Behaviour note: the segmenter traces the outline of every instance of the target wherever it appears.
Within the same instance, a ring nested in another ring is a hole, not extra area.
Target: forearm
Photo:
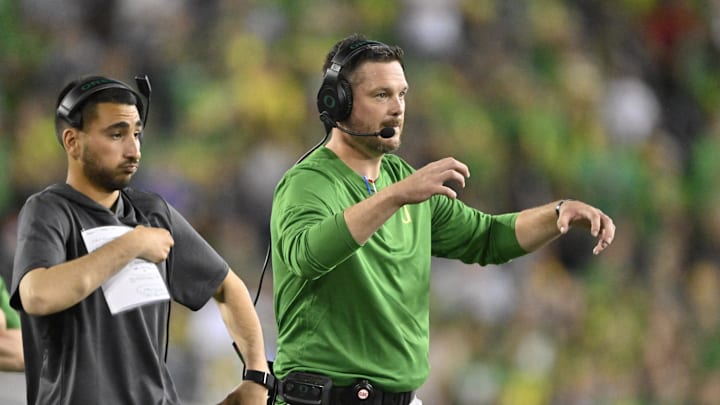
[[[0,370],[5,371],[24,371],[24,359],[22,342],[21,331],[18,329],[5,329],[0,331]]]
[[[555,239],[561,234],[557,226],[557,216],[555,211],[556,201],[545,205],[521,211],[518,216],[515,223],[515,233],[519,244],[525,251],[530,252],[534,251]]]
[[[241,353],[247,369],[259,370],[269,372],[262,331],[260,322],[250,297],[249,292],[243,281],[230,269],[215,297],[222,317],[233,340]]]
[[[130,232],[112,241],[92,252],[76,259],[47,268],[38,268],[27,273],[20,282],[19,291],[23,307],[28,314],[35,315],[45,315],[55,313],[68,308],[83,300],[137,256],[140,248]]]
[[[365,243],[402,205],[397,197],[394,193],[394,184],[385,189],[355,205],[348,208],[344,211],[344,217],[349,231],[356,242],[361,245]]]

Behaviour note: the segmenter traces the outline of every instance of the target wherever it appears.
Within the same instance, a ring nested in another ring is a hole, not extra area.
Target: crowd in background
[[[139,72],[150,75],[153,93],[140,170],[132,185],[155,190],[171,201],[227,259],[257,295],[269,238],[268,226],[272,193],[282,173],[325,135],[314,105],[326,52],[335,41],[354,31],[406,49],[405,71],[410,87],[401,155],[415,166],[450,155],[469,165],[472,175],[459,198],[489,214],[517,210],[561,198],[579,198],[605,210],[617,224],[616,241],[599,258],[592,255],[593,240],[583,232],[572,233],[543,250],[509,264],[483,268],[442,260],[433,263],[431,377],[419,393],[427,404],[712,404],[720,394],[720,179],[720,0],[386,0],[354,1],[120,0],[94,1],[0,0],[0,256],[3,276],[9,277],[14,247],[16,214],[26,197],[51,183],[64,181],[65,157],[53,133],[55,97],[66,82],[79,75],[98,73],[130,82]],[[242,367],[218,318],[173,307],[171,362],[182,394],[189,403],[210,403],[238,381]],[[257,306],[273,358],[272,268],[268,265]],[[194,331],[218,330],[215,340],[195,337]]]

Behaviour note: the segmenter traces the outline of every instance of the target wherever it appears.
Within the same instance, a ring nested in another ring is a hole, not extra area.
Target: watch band
[[[559,219],[560,214],[560,210],[563,204],[568,201],[574,201],[574,199],[568,198],[564,199],[561,199],[558,203],[555,208],[556,215]]]
[[[247,380],[255,382],[264,386],[271,391],[274,389],[276,381],[275,377],[271,374],[263,371],[253,370],[245,370],[243,374],[243,380]]]

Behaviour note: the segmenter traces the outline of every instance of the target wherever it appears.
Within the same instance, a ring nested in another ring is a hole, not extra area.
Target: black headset
[[[140,94],[128,85],[120,81],[99,76],[93,76],[76,84],[72,89],[68,91],[59,104],[56,112],[57,116],[77,128],[82,127],[82,117],[79,111],[83,103],[91,96],[101,91],[109,89],[120,89],[128,91],[134,95],[136,99],[136,105],[141,116],[141,120],[144,127],[148,117],[150,102],[151,88],[149,79],[147,75],[138,75],[135,78],[139,91],[144,96],[145,102],[140,96]]]
[[[346,78],[342,76],[342,69],[347,64],[357,55],[366,50],[375,47],[389,47],[385,44],[377,41],[363,40],[351,43],[337,51],[323,77],[323,81],[317,96],[317,107],[320,114],[320,118],[326,126],[326,130],[335,126],[337,121],[343,121],[348,118],[352,110],[353,101],[351,85]]]

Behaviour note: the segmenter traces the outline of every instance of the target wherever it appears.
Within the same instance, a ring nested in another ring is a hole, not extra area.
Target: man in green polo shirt
[[[279,391],[286,404],[321,399],[323,404],[421,404],[415,393],[429,375],[429,316],[431,255],[480,264],[503,263],[539,248],[575,226],[586,228],[599,240],[593,251],[597,255],[613,241],[615,228],[612,220],[600,210],[580,201],[563,200],[515,213],[488,215],[462,203],[447,182],[463,187],[470,174],[467,166],[453,158],[444,158],[416,170],[392,152],[400,146],[405,115],[405,96],[408,90],[400,48],[353,35],[338,42],[328,54],[324,67],[325,75],[316,102],[331,140],[288,171],[276,187],[271,220],[272,252],[278,343],[275,372],[283,380]]]

